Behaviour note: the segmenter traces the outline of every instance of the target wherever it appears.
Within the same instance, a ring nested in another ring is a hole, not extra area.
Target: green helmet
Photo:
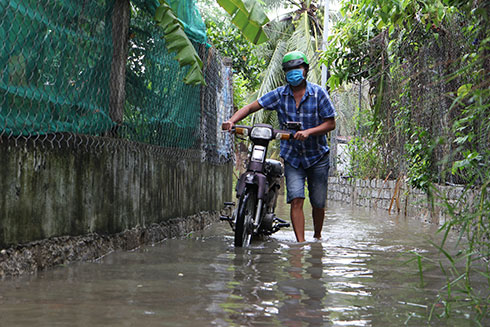
[[[304,53],[300,51],[293,51],[285,54],[283,58],[282,63],[283,70],[286,70],[292,68],[297,67],[303,64],[307,66],[308,68],[309,64],[308,59]]]

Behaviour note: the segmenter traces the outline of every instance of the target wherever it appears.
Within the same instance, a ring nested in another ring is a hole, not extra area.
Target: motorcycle
[[[256,124],[252,126],[235,125],[232,130],[233,133],[249,138],[252,144],[249,154],[247,168],[245,172],[239,176],[236,188],[236,196],[238,200],[238,205],[234,211],[235,202],[224,202],[225,209],[229,214],[222,214],[219,218],[223,221],[228,221],[234,233],[234,247],[245,247],[249,245],[253,236],[270,235],[284,228],[290,227],[289,223],[275,215],[275,211],[280,183],[284,173],[284,168],[281,162],[273,159],[266,159],[269,142],[275,139],[282,140],[291,140],[294,136],[294,132],[273,129],[272,125],[262,124]],[[293,122],[288,122],[284,125],[287,130],[297,131],[301,129],[301,123]]]

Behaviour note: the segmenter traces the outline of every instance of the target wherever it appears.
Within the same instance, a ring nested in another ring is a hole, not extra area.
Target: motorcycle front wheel
[[[241,197],[235,227],[235,234],[234,243],[235,247],[247,247],[250,243],[253,232],[253,222],[256,210],[257,200],[257,196],[255,191],[251,189],[246,189]]]

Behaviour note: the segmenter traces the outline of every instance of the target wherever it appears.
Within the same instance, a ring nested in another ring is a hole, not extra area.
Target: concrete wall
[[[361,206],[388,210],[393,214],[400,214],[418,218],[421,220],[437,224],[444,224],[448,218],[445,209],[445,205],[442,201],[433,203],[430,202],[426,193],[420,190],[410,187],[403,179],[395,180],[367,180],[351,179],[339,177],[329,177],[328,199]],[[435,191],[443,198],[452,204],[463,203],[469,204],[476,196],[470,192],[464,192],[463,186],[437,186]]]
[[[49,146],[44,140],[45,147],[21,140],[0,138],[0,248],[47,238],[66,235],[82,235],[90,233],[113,234],[138,226],[142,227],[177,217],[185,217],[204,211],[215,211],[221,208],[223,202],[231,200],[232,165],[215,165],[195,159],[178,159],[181,154],[167,155],[156,147],[109,138],[85,137],[73,137],[69,140]]]

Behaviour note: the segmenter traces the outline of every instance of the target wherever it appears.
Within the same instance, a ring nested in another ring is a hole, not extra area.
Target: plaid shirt
[[[325,119],[335,117],[336,113],[331,101],[326,90],[315,84],[307,82],[305,94],[301,100],[298,108],[296,108],[296,102],[293,95],[291,87],[288,85],[280,87],[266,94],[257,101],[264,108],[270,110],[276,110],[281,127],[287,121],[301,122],[303,130],[315,127],[323,123]],[[329,150],[327,143],[326,135],[309,136],[305,141],[294,140],[288,141],[281,141],[281,147],[280,156],[293,167],[298,168],[301,164],[305,169],[310,167],[320,160]]]

